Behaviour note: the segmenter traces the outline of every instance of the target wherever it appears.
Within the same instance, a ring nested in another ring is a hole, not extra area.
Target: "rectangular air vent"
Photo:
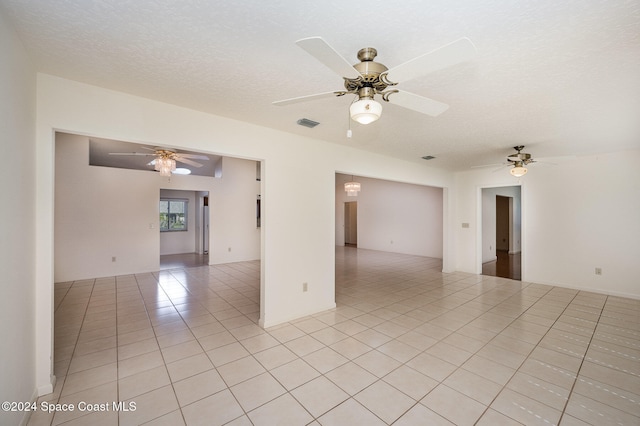
[[[306,118],[302,118],[297,121],[297,124],[303,126],[310,128],[313,128],[319,124],[321,123],[310,120]]]
[[[426,156],[421,157],[422,159],[427,160],[431,160],[437,158],[435,157],[430,155],[426,155]]]

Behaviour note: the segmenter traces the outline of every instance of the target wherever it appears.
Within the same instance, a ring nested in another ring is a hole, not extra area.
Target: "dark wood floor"
[[[482,275],[494,276],[513,279],[516,280],[521,280],[521,253],[514,254],[510,254],[506,251],[497,251],[497,260],[495,261],[484,263],[482,266]]]
[[[160,269],[165,270],[170,269],[208,265],[208,254],[188,253],[184,254],[164,255],[160,255]]]

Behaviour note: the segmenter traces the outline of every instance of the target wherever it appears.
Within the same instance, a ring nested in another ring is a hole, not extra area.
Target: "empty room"
[[[0,0],[0,95],[3,163],[1,317],[0,423],[8,425],[537,425],[637,425],[640,421],[640,168],[640,3],[599,1],[387,2],[157,2]]]

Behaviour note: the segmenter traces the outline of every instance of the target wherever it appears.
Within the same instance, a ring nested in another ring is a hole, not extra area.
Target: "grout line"
[[[598,324],[607,302],[609,296],[606,296],[597,321],[595,325],[587,347],[585,351],[585,354],[582,358],[578,369],[575,374],[575,378],[570,390],[563,408],[561,412],[561,415],[558,421],[561,422],[564,416],[570,400],[574,392],[575,387],[580,375],[581,370],[587,357],[587,354],[592,343],[596,330]]]

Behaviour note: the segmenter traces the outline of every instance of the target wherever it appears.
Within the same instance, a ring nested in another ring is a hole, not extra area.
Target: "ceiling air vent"
[[[431,160],[437,158],[435,157],[430,155],[426,155],[426,156],[421,157],[422,159],[427,160]]]
[[[297,121],[297,124],[305,127],[312,128],[313,128],[319,124],[321,123],[310,120],[306,118],[302,118]]]

